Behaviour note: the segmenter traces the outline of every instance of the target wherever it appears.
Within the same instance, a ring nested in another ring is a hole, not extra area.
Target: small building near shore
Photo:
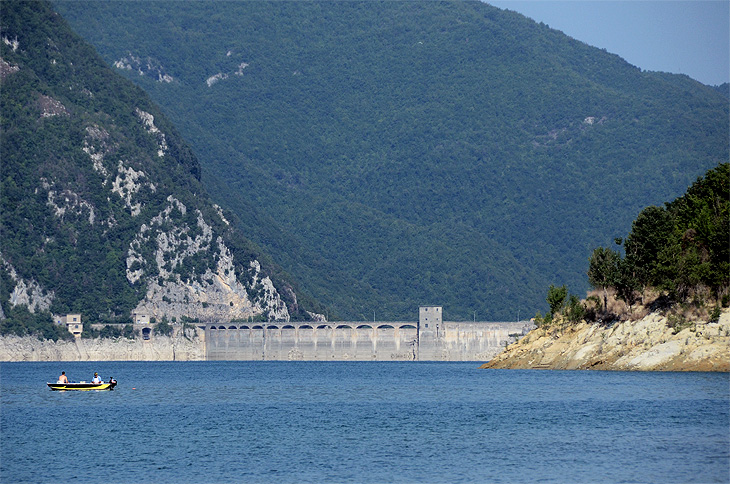
[[[132,319],[134,324],[150,324],[151,322],[151,317],[148,313],[136,312],[132,312]]]
[[[81,314],[68,314],[64,316],[56,316],[55,320],[56,324],[65,325],[68,331],[72,334],[77,338],[80,338],[83,331],[83,326],[81,318]]]

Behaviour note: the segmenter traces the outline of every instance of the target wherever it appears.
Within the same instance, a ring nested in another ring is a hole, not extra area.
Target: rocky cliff
[[[2,109],[0,155],[0,320],[13,320],[14,332],[28,322],[19,307],[32,313],[81,313],[84,322],[127,322],[134,311],[154,318],[216,320],[256,318],[266,320],[315,319],[319,316],[302,308],[294,289],[273,263],[240,232],[235,218],[213,203],[202,187],[199,161],[169,121],[141,90],[111,70],[84,41],[74,34],[46,2],[3,2],[0,20],[0,101]]]
[[[503,352],[481,368],[524,369],[585,369],[608,370],[673,371],[730,371],[730,311],[724,310],[718,322],[695,321],[691,326],[676,333],[668,327],[666,318],[656,313],[650,314],[638,321],[626,321],[607,326],[583,323],[565,328],[552,327],[535,329],[522,339],[506,348]]]

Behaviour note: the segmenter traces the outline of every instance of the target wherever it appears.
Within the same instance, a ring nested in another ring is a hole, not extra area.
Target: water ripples
[[[507,371],[478,370],[472,363],[268,362],[128,363],[63,363],[68,374],[112,373],[120,384],[115,392],[50,392],[41,383],[58,373],[59,365],[47,363],[0,364],[0,428],[2,439],[0,478],[3,482],[241,482],[285,484],[311,482],[401,483],[518,482],[720,482],[727,481],[730,445],[727,430],[730,424],[727,374]],[[691,451],[692,459],[679,458]]]

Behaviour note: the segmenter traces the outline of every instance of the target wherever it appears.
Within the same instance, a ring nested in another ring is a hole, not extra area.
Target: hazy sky
[[[645,70],[683,73],[705,84],[716,85],[730,81],[730,1],[726,0],[591,0],[514,0],[486,1],[500,8],[513,10],[595,47],[603,48],[620,56],[630,63]]]

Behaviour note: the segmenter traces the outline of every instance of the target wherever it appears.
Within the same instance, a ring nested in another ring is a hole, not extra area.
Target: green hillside
[[[147,300],[146,314],[157,314],[149,307],[160,306],[160,296],[148,292],[151,286],[159,287],[165,303],[173,301],[172,287],[191,291],[185,303],[211,308],[215,294],[230,295],[214,285],[214,279],[226,277],[229,285],[241,284],[238,299],[229,297],[219,315],[234,311],[234,300],[253,316],[274,318],[274,312],[302,319],[306,314],[298,304],[292,285],[234,228],[235,216],[226,216],[211,203],[200,181],[200,165],[192,151],[144,91],[108,67],[89,44],[72,32],[65,21],[44,1],[0,3],[0,161],[0,320],[8,318],[15,329],[34,326],[30,312],[50,321],[49,311],[57,314],[80,313],[86,322],[126,322],[141,300]],[[274,289],[265,295],[262,285],[270,274],[287,308],[282,308]],[[222,259],[229,263],[222,274]],[[159,315],[170,314],[164,306]]]
[[[700,175],[728,158],[728,97],[721,92],[682,76],[641,71],[614,55],[583,44],[520,15],[475,2],[58,2],[53,3],[76,31],[93,44],[107,62],[145,89],[176,125],[202,163],[203,181],[217,202],[238,214],[247,236],[265,249],[308,293],[328,307],[329,317],[353,318],[411,318],[418,304],[442,304],[452,319],[510,319],[542,309],[544,288],[553,283],[566,283],[577,292],[588,287],[585,262],[593,249],[626,232],[639,209],[678,197]]]

